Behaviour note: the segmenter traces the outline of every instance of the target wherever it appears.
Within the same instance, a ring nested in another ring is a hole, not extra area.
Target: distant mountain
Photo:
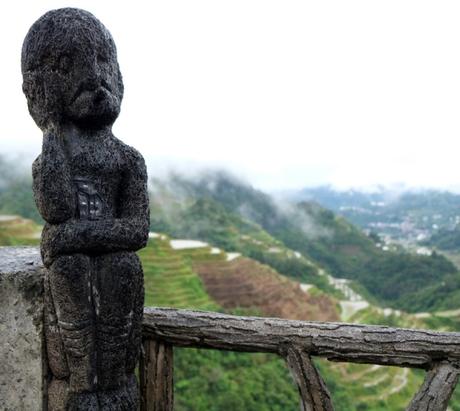
[[[446,191],[434,190],[393,190],[380,187],[376,192],[367,192],[355,190],[340,191],[327,186],[320,187],[309,188],[289,193],[288,198],[298,201],[304,200],[315,201],[324,206],[345,217],[353,223],[365,229],[400,240],[406,240],[412,243],[424,241],[441,230],[452,231],[460,222],[460,195]]]
[[[212,189],[212,181],[208,180],[200,182],[173,175],[168,179],[163,180],[155,179],[151,180],[151,230],[166,233],[171,236],[204,240],[215,246],[231,252],[238,252],[246,256],[268,265],[285,275],[301,282],[316,285],[319,289],[331,293],[336,293],[324,277],[319,275],[319,271],[316,263],[296,250],[288,247],[281,241],[273,236],[259,224],[246,216],[244,206],[238,207],[238,202],[233,198],[225,198],[220,202],[206,192],[205,185],[209,184],[208,189]],[[244,195],[238,191],[240,187],[246,189],[244,185],[235,182],[235,197],[243,201]],[[271,200],[266,194],[261,194],[260,207],[266,207]],[[222,179],[231,178],[221,173]]]
[[[354,280],[370,298],[381,304],[410,311],[422,311],[458,307],[460,288],[460,275],[454,265],[444,257],[435,253],[430,256],[422,256],[401,252],[384,251],[377,237],[368,236],[345,219],[322,207],[317,202],[305,201],[296,204],[279,201],[224,172],[212,172],[190,179],[175,174],[166,180],[155,180],[152,184],[152,225],[153,229],[205,240],[216,245],[224,245],[227,249],[239,251],[248,256],[275,267],[281,273],[315,283],[320,277],[314,274],[314,265],[321,267],[334,276]],[[289,256],[298,252],[310,266],[305,274],[289,266],[296,263],[296,259],[288,258],[280,265],[277,254]],[[264,247],[256,242],[261,241]]]
[[[387,197],[386,196],[387,192],[382,188],[369,192],[362,191],[354,189],[344,190],[337,190],[330,186],[318,186],[316,187],[306,188],[296,191],[291,191],[283,196],[289,198],[289,200],[298,202],[301,201],[316,201],[324,207],[328,208],[334,211],[339,211],[341,207],[347,206],[367,208],[386,201]]]
[[[456,225],[456,226],[450,229],[446,228],[442,228],[438,230],[428,239],[421,244],[423,244],[431,247],[435,247],[438,249],[449,252],[460,252],[460,226]]]

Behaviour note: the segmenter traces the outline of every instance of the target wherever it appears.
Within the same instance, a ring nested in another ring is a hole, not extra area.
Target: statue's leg
[[[129,252],[119,252],[101,255],[95,258],[97,270],[97,306],[96,310],[97,318],[97,333],[98,345],[97,349],[98,381],[100,390],[99,401],[103,410],[137,410],[138,398],[138,390],[134,374],[134,370],[140,350],[141,342],[141,322],[144,298],[143,293],[143,273],[139,259],[135,253]]]
[[[144,286],[144,276],[141,264],[136,254],[134,254],[134,259],[136,259],[136,268],[134,271],[133,280],[134,300],[131,332],[128,341],[126,364],[126,369],[127,375],[133,374],[138,363],[141,352],[142,344],[142,320],[144,309],[144,299],[145,295]]]
[[[46,269],[44,281],[44,325],[46,345],[48,360],[49,373],[50,378],[48,388],[48,409],[51,411],[58,411],[65,410],[69,397],[69,383],[68,385],[69,373],[67,359],[59,329],[57,317],[50,285],[50,271]]]
[[[95,391],[97,386],[95,335],[95,328],[94,303],[92,293],[94,274],[90,257],[82,254],[57,257],[50,267],[48,272],[49,298],[52,303],[57,324],[56,329],[48,328],[47,333],[47,342],[48,360],[54,379],[51,383],[50,395],[53,391],[53,384],[61,392],[66,385],[71,399],[66,405],[65,409],[98,410],[96,395],[90,393]],[[59,332],[59,341],[55,340]],[[53,402],[53,396],[49,395],[50,399]],[[68,377],[65,376],[64,372],[68,372]]]

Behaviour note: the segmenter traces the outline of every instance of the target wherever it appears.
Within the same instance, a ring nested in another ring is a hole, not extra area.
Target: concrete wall
[[[44,409],[44,376],[43,355],[44,351],[43,342],[43,269],[38,248],[32,247],[0,247],[0,410],[4,411],[23,410],[32,411]]]

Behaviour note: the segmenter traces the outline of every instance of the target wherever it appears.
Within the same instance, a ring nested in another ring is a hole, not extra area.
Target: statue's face
[[[47,13],[33,25],[24,42],[22,60],[23,60],[24,90],[28,99],[30,112],[40,127],[45,129],[51,125],[74,124],[81,127],[98,129],[112,124],[119,114],[123,91],[123,86],[116,55],[115,43],[106,28],[90,13],[77,9],[61,9]]]
[[[56,69],[50,77],[50,81],[59,81],[63,113],[63,119],[81,125],[94,126],[112,124],[120,112],[121,97],[118,92],[119,84],[119,69],[115,54],[107,41],[102,41],[95,44],[84,44],[83,49],[81,44],[69,52],[61,52],[53,59],[56,63]]]

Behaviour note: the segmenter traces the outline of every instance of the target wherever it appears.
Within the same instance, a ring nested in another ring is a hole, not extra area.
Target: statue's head
[[[67,124],[83,128],[98,129],[113,124],[120,111],[120,106],[123,95],[123,83],[117,60],[116,46],[109,32],[102,23],[87,11],[71,8],[64,8],[51,11],[45,14],[32,25],[24,41],[22,53],[23,90],[27,98],[30,114],[42,130]]]

